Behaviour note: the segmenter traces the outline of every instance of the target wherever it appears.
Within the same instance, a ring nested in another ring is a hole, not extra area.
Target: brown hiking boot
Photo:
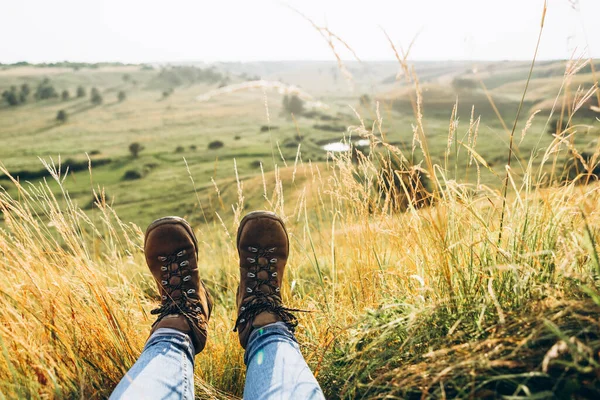
[[[188,334],[192,340],[196,354],[203,350],[207,337],[207,326],[212,308],[212,300],[200,277],[197,262],[198,247],[196,238],[190,226],[184,219],[177,217],[165,217],[156,220],[150,224],[146,231],[144,249],[146,261],[153,276],[157,283],[162,302],[161,306],[151,312],[159,316],[152,326],[151,334],[159,328],[172,328]]]
[[[240,343],[245,349],[252,329],[283,320],[286,324],[292,332],[297,324],[296,318],[290,311],[301,311],[283,307],[280,290],[289,251],[289,240],[283,221],[275,213],[264,211],[256,211],[245,216],[240,223],[237,235],[237,247],[240,260],[240,282],[236,297],[238,309],[238,315],[235,325],[234,331],[238,331]]]

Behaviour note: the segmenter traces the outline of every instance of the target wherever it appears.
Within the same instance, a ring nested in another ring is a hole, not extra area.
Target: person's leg
[[[251,334],[247,346],[244,360],[247,367],[246,379],[244,391],[244,399],[325,399],[320,387],[305,361],[294,336],[283,322],[277,322],[254,330]]]
[[[161,305],[150,313],[158,316],[152,327],[150,336],[139,359],[123,378],[113,392],[111,399],[194,399],[193,366],[194,356],[203,350],[206,343],[208,322],[212,309],[212,300],[201,279],[198,267],[198,243],[192,229],[186,221],[178,217],[165,217],[155,221],[147,228],[144,243],[144,250],[146,261],[151,273],[156,281],[161,299]]]
[[[283,222],[275,213],[261,211],[248,214],[243,218],[238,229],[237,240],[237,247],[240,260],[240,283],[237,294],[238,315],[235,325],[242,347],[246,349],[245,360],[247,367],[246,386],[243,394],[246,399],[323,399],[323,394],[316,380],[307,365],[292,333],[297,324],[296,317],[292,314],[295,310],[282,306],[281,289],[289,251],[289,238]]]
[[[162,399],[166,400],[173,399],[194,399],[194,348],[188,335],[176,330],[167,328],[160,328],[153,333],[146,344],[142,353],[137,361],[122,379],[110,396],[110,400],[141,399]]]

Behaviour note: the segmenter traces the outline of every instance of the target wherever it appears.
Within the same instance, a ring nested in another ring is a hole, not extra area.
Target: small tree
[[[3,99],[11,106],[17,106],[19,103],[19,96],[17,95],[16,88],[12,87],[11,90],[5,90],[2,94]]]
[[[21,89],[19,94],[19,98],[21,103],[25,103],[27,100],[31,91],[28,83],[24,83],[21,85]]]
[[[61,110],[57,112],[56,121],[60,123],[64,123],[67,121],[68,117],[68,116],[66,112],[67,111]]]
[[[370,105],[371,103],[371,99],[369,95],[368,94],[364,94],[360,96],[359,101],[361,105],[366,106]]]
[[[304,111],[304,102],[298,96],[294,94],[288,98],[287,96],[284,97],[283,102],[283,106],[285,111],[296,115],[301,115]]]
[[[92,104],[97,105],[98,105],[102,104],[103,100],[102,96],[97,88],[93,87],[91,91],[91,100]]]
[[[133,158],[137,158],[138,157],[140,152],[144,149],[142,145],[141,144],[137,142],[134,142],[129,145],[129,150]]]
[[[219,140],[214,140],[216,141],[213,141],[208,144],[208,148],[213,150],[221,148],[225,145],[224,144],[223,142]]]
[[[48,78],[44,78],[42,82],[38,86],[36,89],[35,97],[40,100],[55,98],[59,97],[59,95],[55,88],[53,87]]]
[[[119,91],[118,94],[118,101],[120,102],[124,102],[122,101],[126,100],[126,96],[127,98],[125,91]]]
[[[70,95],[69,91],[65,89],[65,91],[64,89],[61,95],[62,100],[65,101],[69,100],[70,96]]]
[[[131,80],[131,76],[128,74],[124,74],[122,77],[123,81],[125,82],[129,82]]]
[[[86,96],[86,92],[84,87],[82,86],[78,86],[76,94],[77,98],[81,98]]]

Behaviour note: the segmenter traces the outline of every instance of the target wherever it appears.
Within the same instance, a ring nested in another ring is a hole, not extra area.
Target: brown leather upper
[[[176,217],[166,217],[154,221],[146,230],[144,249],[147,264],[157,284],[161,298],[161,306],[151,312],[159,316],[153,325],[152,332],[159,328],[173,328],[189,334],[197,354],[205,347],[207,335],[207,326],[212,310],[212,300],[199,275],[197,260],[197,241],[189,224],[183,219]]]
[[[293,330],[297,323],[295,317],[288,311],[292,311],[282,306],[281,287],[289,251],[289,240],[283,221],[274,213],[263,211],[258,211],[249,214],[241,221],[237,237],[237,247],[240,260],[240,282],[236,297],[238,309],[238,316],[235,329],[239,334],[240,344],[245,348],[251,332],[255,328],[279,321],[284,321]]]

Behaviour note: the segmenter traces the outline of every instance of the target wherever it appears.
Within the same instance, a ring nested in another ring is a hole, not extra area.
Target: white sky
[[[319,25],[325,25],[351,45],[363,60],[393,59],[393,54],[380,28],[384,27],[395,43],[406,47],[415,35],[421,32],[410,55],[413,60],[468,59],[531,59],[539,29],[544,0],[288,0],[168,0],[0,0],[0,63],[21,61],[46,62],[67,60],[88,62],[107,61],[137,62],[194,61],[314,60],[333,60],[333,54],[324,40],[311,25],[288,6],[292,6],[311,18]],[[540,59],[569,58],[575,49],[577,55],[588,55],[584,33],[585,29],[593,57],[600,57],[600,0],[548,0],[548,11],[539,55]],[[580,12],[573,10],[572,2],[578,3]],[[343,58],[352,58],[348,52],[342,52]]]

